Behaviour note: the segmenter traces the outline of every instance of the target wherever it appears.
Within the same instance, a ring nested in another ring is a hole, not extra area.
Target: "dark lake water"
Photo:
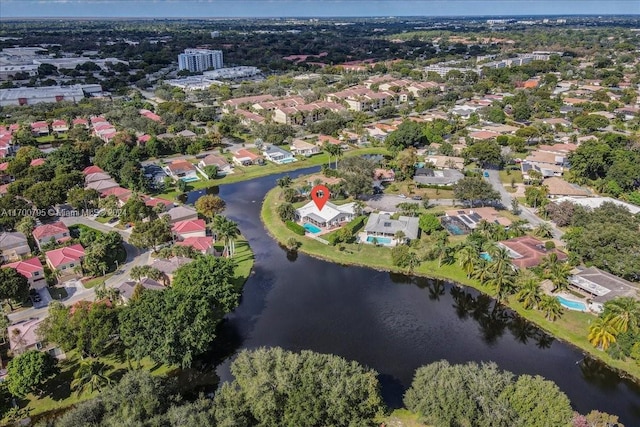
[[[532,325],[494,304],[493,300],[472,289],[444,282],[402,276],[365,268],[335,265],[301,254],[293,258],[267,235],[259,218],[261,203],[266,192],[273,187],[278,176],[271,176],[246,182],[221,186],[218,193],[227,203],[226,215],[238,222],[242,233],[248,238],[255,255],[254,273],[246,283],[241,304],[228,318],[221,331],[222,339],[227,343],[226,354],[262,346],[278,346],[294,351],[305,349],[339,355],[366,365],[379,371],[384,399],[392,408],[402,406],[402,394],[409,387],[415,370],[420,366],[442,359],[455,363],[493,361],[501,368],[520,374],[541,375],[556,382],[572,401],[575,410],[585,413],[595,409],[618,415],[626,426],[640,426],[640,387],[620,377],[599,362],[584,358],[582,352],[547,335]],[[232,379],[229,370],[231,355],[216,370],[223,381]],[[288,174],[294,176],[318,170],[311,168]]]

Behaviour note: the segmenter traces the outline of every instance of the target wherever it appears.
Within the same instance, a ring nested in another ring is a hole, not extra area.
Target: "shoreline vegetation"
[[[293,232],[280,220],[276,208],[285,201],[281,197],[283,189],[276,186],[266,194],[262,205],[260,217],[266,230],[283,248],[287,248],[287,241],[295,238],[299,243],[297,251],[322,260],[340,264],[371,268],[376,270],[410,275],[452,282],[453,284],[471,287],[494,298],[494,292],[490,287],[468,277],[457,263],[439,266],[437,260],[423,262],[409,274],[406,269],[393,266],[391,259],[391,249],[361,244],[341,244],[342,250],[337,246],[331,246]],[[640,367],[631,360],[616,360],[606,353],[593,347],[587,337],[590,323],[598,317],[586,313],[565,309],[561,318],[554,321],[547,320],[542,312],[525,309],[515,296],[511,295],[501,303],[555,338],[568,343],[590,356],[604,363],[624,378],[640,385]]]

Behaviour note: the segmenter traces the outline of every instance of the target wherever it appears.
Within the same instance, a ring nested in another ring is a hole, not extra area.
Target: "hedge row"
[[[295,233],[299,235],[304,236],[306,232],[305,228],[302,226],[292,221],[289,220],[285,222],[285,223],[287,227],[288,228]]]
[[[366,216],[359,216],[344,226],[343,229],[350,230],[352,235],[354,235],[363,227],[365,222],[367,218]],[[333,246],[342,241],[341,234],[337,232],[329,235],[327,239],[329,242],[329,244]]]

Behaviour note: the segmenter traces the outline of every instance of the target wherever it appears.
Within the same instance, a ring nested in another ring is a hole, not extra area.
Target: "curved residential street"
[[[135,266],[148,264],[150,252],[146,251],[142,252],[127,242],[131,233],[130,229],[126,230],[121,230],[105,224],[102,224],[88,217],[62,217],[60,220],[68,226],[79,224],[85,225],[103,232],[116,231],[123,236],[123,245],[126,251],[127,257],[126,262],[122,264],[116,273],[105,281],[107,287],[117,287],[121,284],[129,279],[130,270]],[[62,301],[64,305],[72,305],[81,300],[95,300],[95,292],[94,288],[85,289],[78,280],[67,281],[63,285],[67,289],[68,297]],[[30,308],[9,314],[8,317],[12,323],[34,318],[41,318],[46,317],[48,310],[47,306],[40,308]]]
[[[501,181],[498,170],[491,169],[487,169],[490,177],[486,178],[492,186],[498,191],[501,197],[501,202],[505,209],[510,209],[512,201],[511,193],[508,192]],[[519,208],[520,211],[519,216],[530,223],[532,227],[536,227],[542,223],[547,223],[552,226],[553,238],[560,239],[564,233],[550,221],[545,221],[537,216],[527,207],[520,205]]]

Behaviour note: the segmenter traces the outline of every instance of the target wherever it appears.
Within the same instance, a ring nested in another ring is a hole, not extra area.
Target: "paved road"
[[[123,245],[126,251],[127,257],[126,261],[118,270],[115,274],[105,281],[107,287],[117,287],[124,282],[130,279],[130,270],[135,266],[144,265],[148,263],[150,255],[149,251],[142,252],[127,242],[131,232],[130,229],[126,230],[120,230],[108,225],[99,223],[93,220],[89,217],[64,217],[60,219],[68,226],[79,224],[83,224],[103,232],[116,231],[122,235],[124,240]],[[67,306],[72,305],[81,300],[95,300],[95,288],[85,289],[79,281],[75,281],[76,283],[68,283],[66,286],[70,296],[62,302]],[[7,315],[12,323],[32,318],[44,318],[48,313],[48,307],[41,308],[31,308]]]
[[[489,176],[486,178],[491,184],[499,193],[501,197],[501,202],[505,209],[511,209],[512,195],[506,189],[500,179],[498,170],[488,170]],[[553,234],[553,238],[560,239],[563,234],[563,231],[559,229],[551,222],[545,221],[537,216],[530,208],[520,205],[519,207],[520,211],[519,216],[530,223],[534,227],[536,227],[542,223],[548,223],[552,226]]]

